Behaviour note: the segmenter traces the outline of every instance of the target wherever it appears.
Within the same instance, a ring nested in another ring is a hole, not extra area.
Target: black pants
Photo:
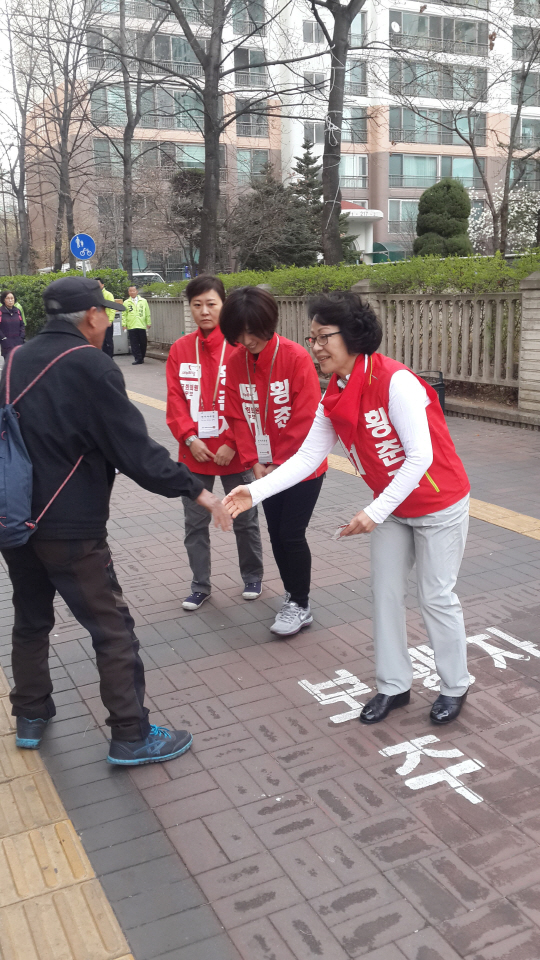
[[[54,625],[53,600],[57,591],[78,621],[91,635],[100,677],[100,695],[109,715],[107,722],[115,740],[143,740],[149,733],[148,709],[144,707],[145,684],[144,669],[139,653],[139,643],[134,633],[134,623],[115,575],[107,541],[31,540],[23,546],[2,551],[13,587],[14,620],[12,658],[14,685],[10,695],[13,715],[34,719],[48,719],[56,715],[48,659],[50,633]]]
[[[132,354],[135,361],[140,362],[144,361],[147,348],[147,333],[145,329],[139,328],[128,330],[128,336]]]
[[[305,534],[322,487],[324,476],[301,482],[286,490],[267,499],[263,503],[273,553],[286,591],[291,594],[291,599],[305,609],[308,605],[311,573],[311,555]]]
[[[112,324],[106,329],[105,337],[103,342],[102,349],[108,356],[112,358],[114,354],[113,333],[113,326]]]

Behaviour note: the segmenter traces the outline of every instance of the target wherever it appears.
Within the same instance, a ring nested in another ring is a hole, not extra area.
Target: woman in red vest
[[[277,334],[278,311],[276,302],[270,294],[260,288],[247,287],[234,290],[226,300],[220,316],[221,329],[230,344],[241,344],[231,357],[227,371],[225,411],[243,467],[253,469],[256,478],[264,477],[295,454],[305,439],[320,399],[320,386],[312,360],[304,347]],[[323,456],[312,470],[303,475],[298,483],[285,484],[281,491],[265,500],[264,507],[273,553],[285,590],[285,600],[270,631],[284,639],[291,636],[313,623],[309,600],[311,569],[311,554],[306,538],[306,531],[321,489],[328,462]]]
[[[255,478],[253,473],[242,465],[224,415],[226,377],[230,360],[234,350],[225,340],[219,326],[219,316],[226,296],[222,280],[210,275],[200,275],[190,281],[185,290],[197,330],[172,344],[166,366],[167,386],[167,424],[179,444],[179,462],[184,463],[201,481],[207,490],[212,491],[216,475],[220,477],[225,494],[240,482],[246,483]],[[210,514],[189,498],[183,497],[185,520],[185,544],[192,572],[191,594],[183,601],[184,610],[198,610],[211,594],[211,560],[209,528]],[[261,596],[263,571],[262,548],[256,507],[234,521],[240,571],[244,585],[242,596],[245,600],[256,600]]]
[[[373,501],[358,513],[341,532],[342,537],[371,532],[371,556],[377,695],[364,706],[359,720],[372,724],[384,719],[391,710],[409,703],[413,669],[407,648],[405,606],[410,571],[416,562],[419,603],[441,681],[441,693],[431,708],[430,719],[437,724],[448,723],[459,715],[469,686],[463,613],[454,589],[464,549],[468,526],[469,480],[453,445],[435,390],[400,363],[376,352],[382,337],[380,325],[372,310],[354,292],[336,292],[316,298],[310,305],[311,335],[308,339],[323,374],[332,378],[307,437],[297,454],[271,474],[249,485],[237,488],[224,500],[233,516],[308,476],[331,450],[339,436],[351,460],[375,495]]]

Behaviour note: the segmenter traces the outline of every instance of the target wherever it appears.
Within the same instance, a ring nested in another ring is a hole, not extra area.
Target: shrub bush
[[[371,265],[357,265],[321,266],[309,268],[288,268],[265,272],[245,271],[240,273],[220,275],[227,291],[245,285],[268,284],[276,295],[303,296],[338,289],[348,289],[359,280],[368,278],[376,289],[390,293],[485,293],[519,289],[520,281],[536,270],[540,270],[540,248],[536,248],[509,264],[500,254],[490,257],[473,256],[461,259],[457,256],[442,258],[434,256],[416,257],[408,261]],[[188,281],[171,284],[153,284],[148,289],[153,296],[180,296]]]
[[[472,255],[473,251],[468,235],[468,221],[470,213],[470,197],[460,181],[449,178],[445,178],[423,192],[419,202],[417,222],[417,235],[413,249],[416,256],[436,255],[445,256],[451,255],[464,256]]]
[[[24,309],[26,320],[27,337],[33,337],[45,323],[45,314],[42,294],[48,285],[55,280],[69,276],[81,276],[81,271],[69,271],[65,273],[53,273],[33,275],[24,275],[0,277],[0,289],[12,289]],[[102,278],[107,289],[117,298],[125,299],[127,295],[127,273],[119,269],[105,268],[88,272],[87,276],[90,278],[98,276]]]

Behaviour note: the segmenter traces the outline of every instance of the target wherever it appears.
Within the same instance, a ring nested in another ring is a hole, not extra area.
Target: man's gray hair
[[[70,313],[47,314],[47,320],[62,320],[67,321],[78,327],[88,310],[82,310]]]

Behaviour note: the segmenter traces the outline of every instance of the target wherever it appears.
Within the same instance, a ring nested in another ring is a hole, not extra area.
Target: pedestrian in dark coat
[[[20,309],[15,306],[15,296],[13,292],[9,290],[4,290],[0,295],[0,347],[2,357],[6,357],[13,348],[24,343],[25,339],[25,326]]]

